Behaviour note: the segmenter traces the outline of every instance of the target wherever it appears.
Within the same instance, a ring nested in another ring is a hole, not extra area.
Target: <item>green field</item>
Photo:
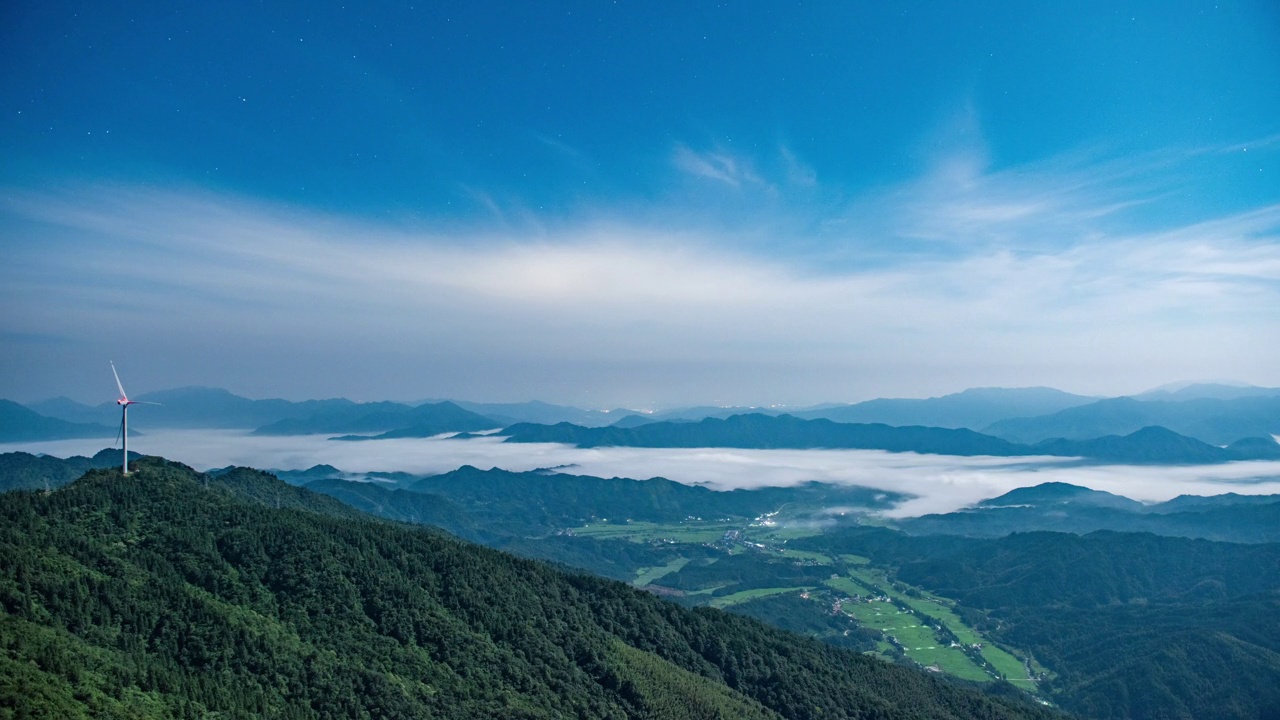
[[[719,522],[707,522],[691,521],[671,524],[643,522],[617,523],[596,523],[573,529],[572,533],[579,536],[615,539],[627,539],[638,542],[664,541],[699,544],[715,542],[721,539],[726,531],[741,528],[738,524]]]
[[[782,549],[778,551],[781,556],[796,560],[807,560],[817,564],[826,565],[832,564],[832,559],[827,555],[821,553],[796,550]]]
[[[1003,676],[1011,682],[1026,690],[1034,692],[1037,684],[1029,678],[1023,662],[1005,650],[999,647],[964,623],[952,610],[953,602],[917,590],[917,597],[895,590],[882,570],[870,568],[851,568],[850,577],[877,588],[879,592],[937,621],[950,630],[961,644],[968,645],[981,644],[980,654],[989,666],[980,679],[990,679],[990,673]],[[866,594],[866,588],[853,581],[842,578],[828,582],[831,586],[851,594]],[[958,649],[948,648],[951,652],[962,655],[969,666],[978,669],[971,659]],[[951,670],[946,664],[938,663],[943,670],[964,677],[968,675]],[[917,657],[908,648],[907,655],[918,662],[929,664]],[[903,646],[910,646],[906,640],[902,640]]]
[[[797,561],[827,565],[844,564],[849,575],[824,582],[833,589],[851,596],[874,594],[886,596],[892,601],[847,603],[844,611],[865,625],[894,638],[909,659],[967,680],[987,681],[1001,676],[1034,694],[1037,684],[1029,678],[1023,661],[965,624],[953,610],[954,602],[899,583],[897,590],[882,569],[871,567],[869,559],[858,555],[841,555],[835,558],[822,553],[785,548],[786,540],[820,533],[815,528],[749,524],[745,521],[690,521],[673,523],[632,522],[620,523],[595,523],[572,530],[575,535],[642,542],[663,542],[679,544],[704,544],[720,542],[728,531],[739,530],[743,543],[764,543],[780,562]],[[809,588],[792,587],[757,588],[709,599],[710,606],[722,608],[759,597]],[[632,583],[641,588],[682,569],[690,560],[678,557],[665,565],[641,568]],[[961,648],[952,646],[950,638],[941,641],[933,628],[924,626],[916,616],[900,610],[895,604],[910,608],[946,627],[962,646],[981,645],[979,662]],[[744,552],[750,548],[738,541],[728,548],[729,555]],[[710,596],[723,585],[692,591],[689,595]]]
[[[631,583],[638,587],[642,587],[651,583],[670,573],[677,572],[689,562],[688,558],[681,557],[671,560],[667,565],[642,568],[637,572],[637,578]]]
[[[1027,676],[1027,667],[1018,659],[966,624],[950,609],[955,603],[920,591],[920,597],[912,597],[908,594],[895,591],[882,570],[868,568],[851,570],[849,575],[874,585],[891,597],[947,626],[962,644],[982,644],[982,656],[996,672],[1026,691],[1036,691],[1036,682]]]
[[[779,525],[775,526],[751,525],[744,533],[752,540],[763,542],[771,541],[776,542],[784,542],[788,540],[814,536],[821,534],[822,530],[807,526],[791,526]]]
[[[720,597],[715,597],[708,604],[713,607],[722,608],[761,597],[790,592],[797,592],[812,589],[805,587],[784,587],[780,588],[761,588],[743,591]]]
[[[862,624],[880,631],[896,642],[910,659],[924,666],[935,666],[944,672],[969,680],[988,681],[992,679],[988,674],[978,667],[960,650],[938,639],[934,629],[923,625],[916,616],[901,610],[892,603],[879,601],[845,603],[841,608]]]

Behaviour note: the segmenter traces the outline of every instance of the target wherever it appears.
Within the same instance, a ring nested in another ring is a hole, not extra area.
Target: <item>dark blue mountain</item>
[[[1108,399],[1042,416],[1005,419],[987,426],[983,431],[1014,442],[1033,443],[1054,438],[1079,440],[1111,435],[1125,435],[1148,426],[1160,426],[1213,445],[1226,445],[1244,437],[1260,437],[1280,434],[1280,396],[1256,396],[1230,399],[1201,398],[1183,401],[1157,400],[1148,401],[1127,397]]]
[[[0,400],[0,442],[30,442],[82,438],[98,438],[109,439],[115,437],[118,432],[118,426],[94,423],[75,423],[42,415],[19,404],[8,400]]]
[[[1183,401],[1197,399],[1211,399],[1228,400],[1249,397],[1257,397],[1280,396],[1280,388],[1271,388],[1242,384],[1210,383],[1184,383],[1158,388],[1132,396],[1137,399],[1149,401],[1156,400]]]
[[[613,424],[620,418],[633,412],[628,410],[598,411],[534,401],[515,403],[487,403],[463,401],[454,401],[458,406],[475,413],[499,421],[499,425],[507,425],[523,422],[531,422],[545,424],[554,424],[560,422],[568,422],[589,427]]]
[[[944,396],[924,399],[877,399],[855,404],[792,412],[798,417],[809,419],[824,418],[845,423],[880,423],[898,426],[916,425],[947,428],[966,428],[979,430],[1001,419],[1042,415],[1093,402],[1096,398],[1081,396],[1045,387],[1027,388],[975,388]]]
[[[645,447],[727,447],[769,449],[782,448],[874,449],[955,455],[1028,455],[1026,448],[969,430],[919,427],[894,427],[878,424],[842,424],[823,419],[805,420],[790,415],[774,416],[750,414],[732,416],[725,419],[707,418],[699,422],[655,422],[631,428],[612,427],[586,428],[566,423],[552,425],[517,424],[501,431],[509,442],[559,442],[585,447],[616,446]]]
[[[466,410],[451,402],[445,402],[412,406],[395,403],[378,402],[331,408],[309,417],[285,419],[256,429],[253,434],[267,435],[329,434],[334,433],[370,434],[383,433],[382,438],[403,437],[427,437],[441,433],[492,429],[498,425],[494,420]]]
[[[566,423],[554,425],[517,424],[501,431],[507,442],[554,442],[586,447],[721,447],[765,449],[865,449],[965,456],[987,455],[1008,457],[1033,456],[1078,457],[1093,461],[1139,464],[1192,464],[1280,458],[1280,445],[1265,438],[1243,440],[1227,448],[1215,447],[1162,428],[1145,428],[1126,436],[1113,436],[1081,441],[1058,439],[1033,445],[1018,444],[965,429],[918,427],[896,427],[880,424],[837,423],[826,419],[805,420],[788,415],[772,416],[755,414],[733,416],[727,419],[707,418],[699,422],[657,422],[631,427],[586,428]]]
[[[1280,495],[1246,496],[1234,494],[1206,497],[1181,496],[1168,502],[1148,505],[1117,495],[1065,483],[1054,482],[1014,490],[998,497],[985,500],[961,511],[897,520],[896,526],[914,535],[957,535],[977,537],[1001,537],[1018,532],[1047,531],[1083,534],[1101,530],[1134,532],[1242,543],[1280,543]]]
[[[1205,464],[1239,460],[1280,458],[1280,445],[1265,438],[1250,439],[1223,449],[1177,433],[1164,427],[1153,426],[1143,428],[1124,436],[1113,435],[1085,440],[1052,439],[1030,446],[1033,451],[1047,455],[1062,456],[1076,456],[1096,460],[1140,464]]]
[[[1030,487],[1018,488],[1000,496],[981,501],[976,506],[980,508],[1026,507],[1058,507],[1064,505],[1117,508],[1129,511],[1142,511],[1147,507],[1139,502],[1119,495],[1061,482],[1049,482]]]

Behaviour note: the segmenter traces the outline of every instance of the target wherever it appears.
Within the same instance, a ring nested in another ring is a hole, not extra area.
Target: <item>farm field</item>
[[[709,602],[710,607],[722,608],[761,597],[783,593],[807,590],[812,589],[807,587],[780,587],[778,588],[760,588],[743,591],[719,597],[715,597]]]
[[[643,587],[653,582],[670,573],[677,572],[689,562],[688,558],[679,557],[673,560],[665,565],[652,567],[642,568],[638,571],[636,579],[632,581],[632,584],[638,587]]]
[[[965,679],[977,681],[990,681],[991,677],[960,650],[939,639],[934,629],[924,625],[915,615],[901,610],[892,603],[879,601],[843,603],[842,610],[855,618],[862,624],[880,631],[897,642],[908,658],[924,666],[935,666],[943,672]]]
[[[866,567],[849,569],[850,578],[875,587],[881,593],[939,622],[951,632],[961,644],[968,645],[982,644],[980,654],[993,671],[1025,690],[1035,692],[1037,683],[1029,677],[1024,663],[1007,651],[999,647],[964,623],[952,610],[950,601],[929,594],[914,588],[918,596],[901,592],[895,589],[882,570]],[[864,587],[852,592],[866,592]],[[966,655],[966,661],[973,665],[972,660]],[[964,655],[960,650],[953,650],[959,654]]]
[[[834,563],[828,555],[816,552],[796,550],[782,549],[777,552],[784,557],[796,560],[805,560],[822,565],[830,565]]]
[[[880,631],[894,642],[911,661],[963,679],[985,682],[1002,677],[1033,694],[1038,690],[1023,661],[966,624],[953,609],[953,602],[916,588],[890,581],[883,569],[871,566],[868,558],[857,555],[830,556],[824,553],[786,548],[786,540],[817,533],[806,527],[792,528],[759,522],[690,520],[674,523],[631,522],[625,523],[596,523],[571,530],[574,535],[604,539],[622,539],[640,543],[667,543],[677,545],[717,544],[729,556],[762,552],[782,565],[831,566],[830,573],[842,575],[817,582],[833,591],[853,597],[874,594],[888,599],[843,604],[842,610],[864,626]],[[775,586],[757,587],[714,597],[714,593],[729,583],[713,583],[683,590],[687,596],[704,596],[706,605],[722,608],[781,593],[814,589],[815,585],[784,581]],[[663,584],[662,580],[681,573],[691,560],[679,556],[663,565],[639,568],[631,584],[640,587]],[[945,629],[940,633],[917,616],[903,606],[931,619]],[[980,646],[976,653],[952,645],[953,639],[962,646]],[[1039,673],[1045,669],[1033,663],[1032,671]],[[881,650],[893,646],[886,641]]]
[[[690,521],[682,523],[660,523],[642,522],[620,523],[597,523],[570,530],[574,535],[607,539],[627,539],[638,542],[664,541],[668,542],[701,544],[719,541],[727,531],[741,528],[740,524],[717,522]]]

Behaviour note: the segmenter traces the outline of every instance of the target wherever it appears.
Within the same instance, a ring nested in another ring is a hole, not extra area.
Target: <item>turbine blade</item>
[[[148,404],[158,406],[162,406],[162,404],[160,403],[148,401],[130,401],[131,404]]]
[[[122,421],[118,429],[118,433],[115,445],[116,444],[119,444],[124,432],[124,419],[122,414]]]
[[[121,399],[127,399],[127,395],[123,388],[117,372],[114,366],[113,362],[109,361],[115,378],[120,395]]]

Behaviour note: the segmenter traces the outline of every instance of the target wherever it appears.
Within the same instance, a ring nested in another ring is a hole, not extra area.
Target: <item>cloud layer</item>
[[[1020,487],[1049,482],[1066,482],[1150,502],[1167,500],[1180,494],[1280,494],[1280,462],[1246,462],[1206,466],[1074,466],[1058,458],[969,458],[874,451],[603,448],[581,449],[559,444],[502,443],[499,439],[410,439],[364,442],[335,442],[323,436],[270,437],[250,436],[238,431],[158,431],[136,440],[136,450],[178,460],[200,469],[237,465],[279,469],[302,469],[326,463],[353,474],[393,470],[425,475],[446,472],[465,464],[520,471],[554,467],[565,473],[607,477],[646,478],[660,476],[680,482],[706,484],[716,489],[788,486],[813,480],[896,491],[916,496],[888,513],[896,518],[951,511]],[[18,450],[64,456],[95,453],[102,441],[78,440],[1,446],[0,452]]]

